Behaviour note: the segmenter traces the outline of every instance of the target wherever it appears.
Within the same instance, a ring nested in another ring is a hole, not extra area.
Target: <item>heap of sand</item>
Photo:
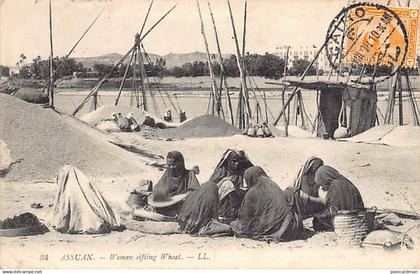
[[[380,125],[372,128],[362,133],[352,137],[348,138],[338,139],[341,141],[346,141],[360,143],[380,144],[398,147],[416,147],[420,146],[420,126],[411,126],[407,125],[403,126],[387,125]]]
[[[108,137],[99,131],[74,118],[58,113],[51,109],[29,103],[12,96],[0,94],[0,139],[6,144],[14,163],[9,169],[4,178],[12,180],[48,180],[54,177],[63,165],[68,164],[76,166],[88,175],[98,177],[121,176],[138,174],[145,171],[146,167],[143,159],[108,142]]]
[[[166,129],[160,130],[155,133],[157,137],[164,138],[180,139],[183,138],[194,138],[217,137],[222,137],[231,136],[241,133],[237,128],[217,117],[212,115],[203,115],[198,117],[191,119],[183,123],[177,128]]]

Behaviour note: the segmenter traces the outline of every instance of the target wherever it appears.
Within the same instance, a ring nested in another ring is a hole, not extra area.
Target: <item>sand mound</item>
[[[175,123],[168,123],[165,121],[156,117],[151,114],[140,109],[124,106],[104,105],[99,108],[79,118],[90,125],[94,126],[100,123],[102,120],[109,119],[113,112],[120,113],[124,116],[128,113],[132,112],[135,119],[139,124],[143,123],[145,116],[150,116],[155,119],[155,123],[159,122],[164,124],[169,127],[173,127],[179,125]]]
[[[355,142],[359,143],[373,143],[377,142],[384,136],[394,129],[397,126],[393,125],[384,125],[380,126],[376,126],[364,132],[354,136],[350,138],[345,138],[339,139],[339,140]]]
[[[64,164],[71,164],[79,168],[88,175],[105,177],[132,174],[136,174],[145,170],[142,159],[129,152],[109,143],[107,137],[99,131],[74,118],[59,114],[51,109],[46,109],[38,105],[31,104],[9,95],[0,94],[0,139],[6,143],[14,162],[6,176],[6,179],[17,179],[37,180],[53,178]]]
[[[241,132],[236,128],[230,124],[215,116],[211,115],[203,115],[198,117],[194,118],[183,123],[177,128],[169,129],[165,129],[156,131],[156,136],[163,138],[171,138],[175,139],[184,138],[196,138],[213,137],[217,137],[232,136]]]
[[[352,137],[348,138],[339,139],[339,141],[346,141],[360,143],[383,144],[391,146],[402,147],[407,147],[420,146],[420,127],[416,126],[407,126],[385,125],[380,125],[372,128],[362,133]]]
[[[405,147],[409,147],[420,146],[420,127],[418,126],[399,126],[397,127],[396,127],[390,132],[383,137],[381,138],[380,142],[387,145],[394,146]]]

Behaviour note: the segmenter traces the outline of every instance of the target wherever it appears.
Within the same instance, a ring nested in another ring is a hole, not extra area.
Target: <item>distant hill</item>
[[[176,66],[181,66],[185,64],[186,63],[191,63],[200,61],[207,62],[207,54],[203,52],[196,51],[196,52],[180,54],[174,53],[170,53],[162,57],[166,60],[166,67],[168,68],[172,68]],[[212,61],[216,62],[218,60],[218,56],[215,54],[211,54]],[[232,54],[226,54],[222,57],[227,58]]]
[[[81,62],[85,67],[92,68],[96,64],[114,65],[116,63],[123,57],[123,55],[118,53],[109,53],[111,54],[100,55],[102,56],[91,57],[75,58],[76,63],[77,62]],[[161,56],[154,54],[148,54],[152,61],[154,61],[159,58],[161,58]],[[129,60],[129,55],[124,62],[126,64]]]
[[[152,61],[162,58],[166,60],[166,67],[170,69],[176,66],[181,66],[188,62],[191,63],[200,61],[207,62],[207,53],[195,51],[197,52],[179,54],[177,53],[170,53],[166,55],[162,56],[155,54],[148,54]],[[80,62],[86,67],[92,68],[96,64],[101,64],[112,65],[118,62],[124,55],[117,53],[111,53],[95,57],[91,57],[75,58],[76,62]],[[211,53],[212,60],[217,62],[217,55]],[[223,58],[228,58],[231,54],[225,54]],[[124,63],[128,63],[129,57],[128,57]]]

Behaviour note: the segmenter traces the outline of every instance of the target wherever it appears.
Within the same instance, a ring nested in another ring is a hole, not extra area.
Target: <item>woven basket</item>
[[[342,246],[360,246],[362,241],[373,227],[374,218],[376,209],[364,209],[366,210],[353,211],[345,210],[341,210],[336,213],[334,219],[334,230],[337,235],[337,243]]]

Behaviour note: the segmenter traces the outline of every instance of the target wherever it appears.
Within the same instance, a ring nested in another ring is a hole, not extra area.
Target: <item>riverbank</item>
[[[198,77],[167,77],[159,78],[149,76],[147,80],[149,87],[153,90],[174,91],[178,92],[201,91],[211,91],[211,78],[208,76],[202,76]],[[72,78],[70,79],[60,79],[56,81],[56,87],[60,89],[86,90],[94,88],[98,82],[98,78]],[[12,89],[23,87],[42,88],[45,84],[45,80],[9,78],[8,80],[0,84],[0,93],[7,88]],[[271,83],[280,83],[279,80],[270,79],[262,77],[251,77],[248,84],[250,89],[254,88],[263,91],[278,91],[282,89],[282,86],[270,84]],[[101,90],[119,90],[122,78],[109,78],[101,86]],[[239,91],[241,84],[240,77],[231,77],[226,80],[231,91]],[[388,91],[392,82],[389,79],[377,85],[377,90],[380,92]],[[410,76],[411,85],[417,92],[420,85],[420,76]],[[305,79],[309,81],[313,81],[320,80],[325,81],[329,78],[326,76],[307,76]],[[132,81],[129,77],[124,84],[124,89],[128,90],[132,89]],[[288,80],[297,80],[301,77],[293,76],[288,76]],[[141,86],[140,80],[138,80],[136,85]],[[405,85],[405,80],[402,84]]]

